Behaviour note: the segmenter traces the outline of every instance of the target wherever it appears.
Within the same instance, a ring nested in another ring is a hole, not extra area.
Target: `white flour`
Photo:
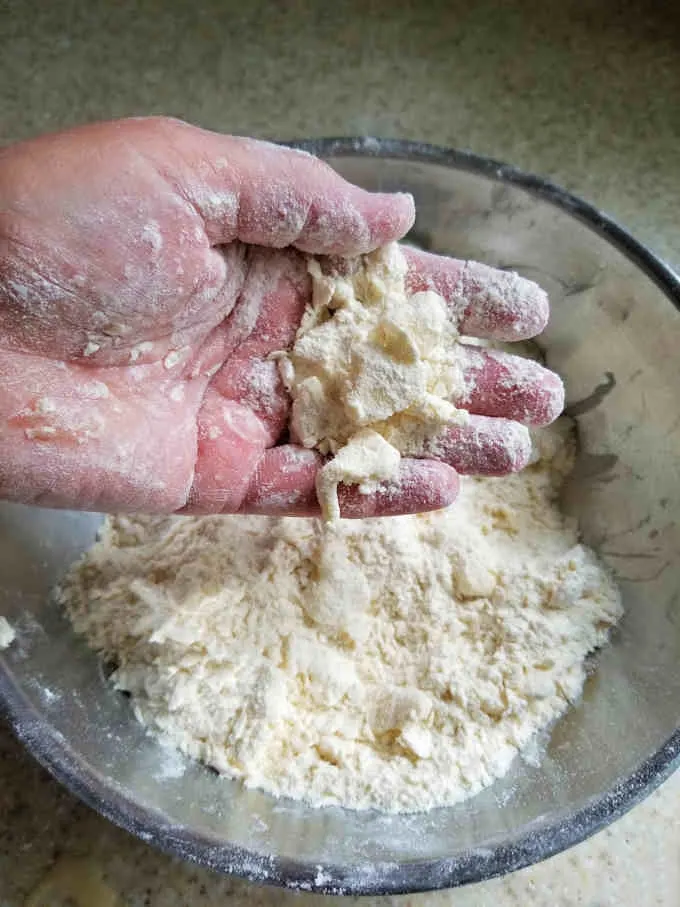
[[[230,517],[109,519],[101,539],[68,576],[61,594],[75,625],[92,646],[118,662],[114,683],[131,692],[137,717],[170,744],[251,786],[317,803],[394,811],[417,810],[449,804],[471,795],[505,772],[516,754],[569,706],[582,690],[584,656],[602,643],[621,610],[615,587],[557,509],[556,493],[573,460],[568,421],[536,433],[538,460],[522,473],[501,479],[463,478],[460,500],[448,510],[428,515],[326,524],[315,520]]]
[[[458,331],[443,299],[431,290],[408,296],[405,287],[407,264],[396,242],[356,260],[342,261],[324,271],[318,261],[310,258],[309,270],[313,280],[313,300],[303,319],[292,350],[278,355],[282,377],[292,397],[291,438],[306,447],[319,449],[324,454],[339,454],[321,470],[316,488],[325,519],[340,518],[337,490],[339,482],[358,484],[364,493],[374,490],[377,482],[395,477],[401,454],[421,454],[424,443],[436,437],[447,426],[466,421],[467,414],[449,401],[464,388],[457,352]]]

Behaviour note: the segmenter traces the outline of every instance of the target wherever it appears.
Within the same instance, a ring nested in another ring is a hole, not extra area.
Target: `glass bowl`
[[[512,269],[539,282],[550,293],[553,316],[541,342],[548,364],[565,378],[569,412],[577,421],[581,447],[576,469],[564,493],[564,508],[578,517],[582,536],[617,574],[627,613],[578,702],[556,726],[538,766],[517,759],[510,774],[474,798],[452,807],[409,816],[315,808],[246,789],[160,746],[134,719],[128,700],[108,686],[103,668],[48,598],[50,590],[66,568],[94,539],[100,515],[0,506],[0,610],[17,629],[17,639],[0,657],[0,697],[14,730],[34,756],[79,797],[113,821],[156,846],[219,871],[300,890],[350,894],[412,893],[478,881],[528,865],[573,845],[617,818],[652,790],[675,768],[680,750],[680,355],[680,283],[671,270],[615,223],[590,206],[545,181],[473,154],[412,143],[362,138],[301,142],[296,145],[325,158],[347,178],[370,189],[411,191],[416,197],[418,220],[411,239],[429,249]]]

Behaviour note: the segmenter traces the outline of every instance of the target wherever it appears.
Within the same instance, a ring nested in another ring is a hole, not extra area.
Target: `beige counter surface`
[[[0,143],[84,121],[132,114],[169,113],[221,131],[277,138],[356,134],[399,137],[469,148],[549,177],[611,213],[672,264],[680,265],[680,232],[678,225],[680,110],[680,15],[658,0],[514,0],[351,0],[334,3],[305,0],[143,0],[33,3],[9,0],[0,6]],[[238,884],[159,854],[83,807],[46,775],[0,725],[0,907],[21,907],[53,864],[95,880],[100,874],[120,907],[210,907],[334,903]],[[640,907],[680,905],[680,773],[613,827],[566,853],[509,877],[454,892],[361,902],[416,907],[558,907],[564,905]]]

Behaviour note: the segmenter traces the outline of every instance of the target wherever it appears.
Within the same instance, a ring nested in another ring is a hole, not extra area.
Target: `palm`
[[[40,140],[0,156],[0,231],[3,243],[0,308],[0,406],[5,425],[0,437],[0,457],[12,469],[0,481],[4,497],[50,505],[154,511],[316,513],[314,482],[319,456],[283,442],[289,403],[269,354],[291,344],[310,291],[303,251],[357,254],[401,235],[409,227],[410,206],[400,198],[391,204],[349,187],[315,161],[269,146],[207,134],[169,121],[125,121]],[[405,462],[403,497],[390,507],[399,511],[440,505],[451,499],[462,454],[453,452],[449,463]],[[413,281],[435,282],[443,292],[459,264],[414,258]],[[345,490],[346,513],[386,512],[386,501]],[[486,376],[479,381],[477,410],[488,417],[500,415]],[[532,334],[531,312],[524,326],[504,324],[502,300],[496,311],[496,333]],[[530,393],[529,421],[546,421],[544,393]],[[323,205],[336,212],[331,230]],[[479,322],[472,310],[460,316]],[[498,420],[486,419],[489,432]]]

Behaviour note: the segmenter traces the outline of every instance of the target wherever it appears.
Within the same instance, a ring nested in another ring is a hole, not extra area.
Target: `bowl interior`
[[[434,251],[477,259],[530,276],[550,293],[554,316],[541,341],[549,364],[565,378],[570,413],[577,418],[581,447],[577,468],[565,492],[564,506],[578,517],[583,537],[616,573],[627,613],[609,648],[604,651],[579,703],[556,725],[539,766],[518,759],[509,775],[467,803],[421,815],[397,816],[312,808],[245,789],[162,748],[135,723],[129,701],[108,687],[103,669],[49,601],[49,591],[68,565],[94,539],[100,516],[37,510],[8,505],[0,507],[0,610],[18,630],[18,641],[0,656],[0,686],[13,724],[35,754],[77,793],[111,818],[158,845],[221,870],[301,888],[362,893],[421,890],[475,880],[535,861],[585,836],[625,808],[669,770],[680,745],[676,731],[680,709],[680,582],[677,552],[680,548],[680,413],[676,402],[680,380],[680,317],[670,298],[679,290],[657,270],[605,222],[595,223],[567,198],[554,202],[550,188],[538,189],[486,161],[393,144],[339,142],[316,147],[349,179],[370,189],[412,191],[419,213],[414,238]]]

